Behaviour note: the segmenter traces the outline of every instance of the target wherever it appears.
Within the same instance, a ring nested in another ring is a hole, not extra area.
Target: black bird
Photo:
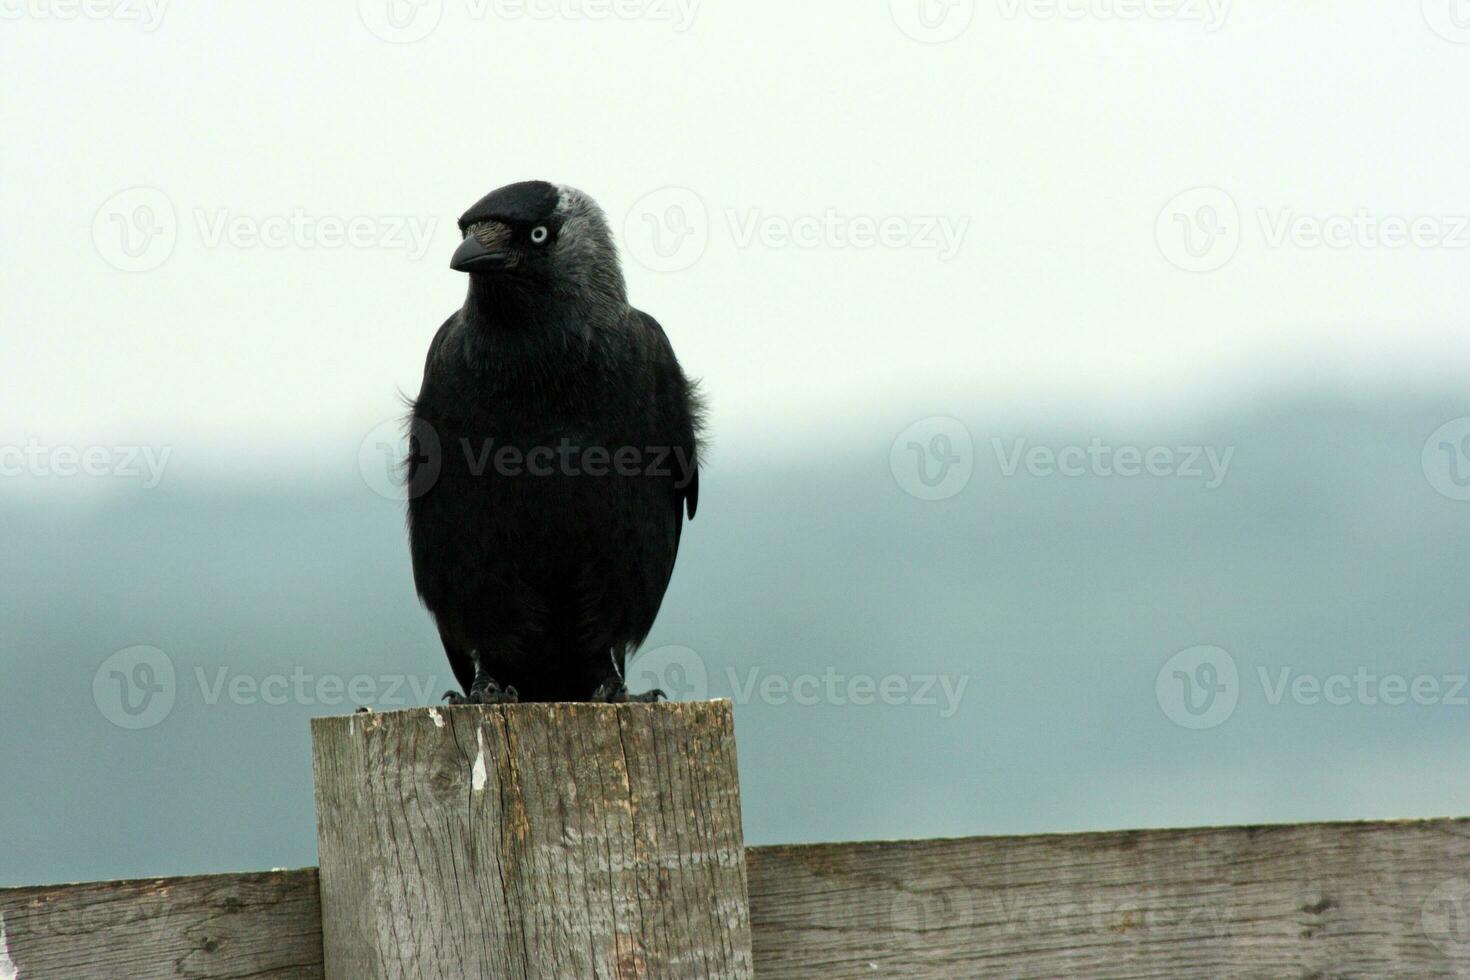
[[[465,304],[442,325],[430,346],[421,391],[412,408],[408,470],[410,538],[416,589],[437,624],[448,658],[465,694],[447,693],[452,702],[628,700],[624,664],[653,626],[674,567],[685,516],[697,512],[700,401],[657,321],[629,305],[607,218],[587,195],[570,187],[531,180],[497,189],[477,202],[458,220],[463,237],[450,266],[470,275]]]

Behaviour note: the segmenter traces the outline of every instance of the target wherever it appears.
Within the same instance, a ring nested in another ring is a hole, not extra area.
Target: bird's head
[[[451,267],[494,292],[510,295],[568,296],[586,302],[624,304],[625,288],[610,230],[603,212],[589,196],[573,188],[541,181],[527,181],[501,187],[482,198],[461,216],[458,223],[464,239],[453,255]]]

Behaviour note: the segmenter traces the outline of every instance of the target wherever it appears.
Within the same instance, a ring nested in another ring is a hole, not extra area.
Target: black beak
[[[492,251],[485,248],[472,233],[463,240],[451,258],[451,269],[467,273],[505,271],[514,268],[518,261],[518,256],[512,251]]]

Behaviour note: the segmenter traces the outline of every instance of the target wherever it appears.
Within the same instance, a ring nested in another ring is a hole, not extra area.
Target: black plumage
[[[446,652],[468,702],[624,700],[624,663],[650,631],[672,575],[686,513],[692,520],[698,504],[698,399],[658,322],[629,305],[606,218],[586,194],[536,180],[499,189],[476,203],[459,221],[465,237],[451,265],[470,274],[466,304],[443,324],[430,346],[421,392],[412,407],[409,524],[416,587],[439,629]]]

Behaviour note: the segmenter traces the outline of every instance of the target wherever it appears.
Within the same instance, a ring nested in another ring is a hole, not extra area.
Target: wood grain
[[[1470,822],[1426,822],[1306,825],[758,848],[747,853],[757,974],[778,978],[902,977],[908,980],[992,976],[1023,978],[1086,977],[1470,977]]]
[[[747,853],[756,976],[769,978],[1142,977],[1470,977],[1470,820],[1336,824],[750,848]],[[315,978],[323,976],[316,873],[310,870],[0,890],[0,932],[18,980],[37,978]]]
[[[227,977],[290,980],[322,977],[322,950],[316,870],[307,870],[0,889],[0,979],[37,980],[84,978],[222,980]]]
[[[728,701],[650,705],[540,704],[429,709],[316,720],[314,726],[325,973],[328,978],[399,977],[633,978],[671,977],[749,978],[753,971],[732,712]]]

